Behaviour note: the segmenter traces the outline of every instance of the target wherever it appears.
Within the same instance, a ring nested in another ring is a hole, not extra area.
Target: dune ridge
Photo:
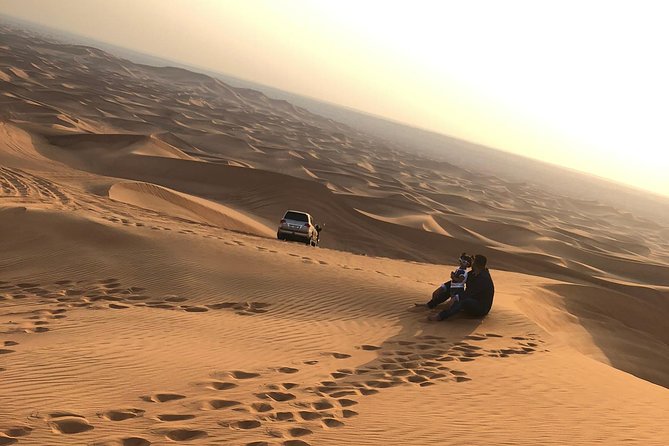
[[[275,235],[276,231],[243,214],[236,210],[198,197],[192,196],[149,183],[129,182],[114,183],[109,191],[109,197],[113,200],[137,206],[142,208],[164,213],[171,216],[208,224],[224,229],[265,237],[271,237]]]

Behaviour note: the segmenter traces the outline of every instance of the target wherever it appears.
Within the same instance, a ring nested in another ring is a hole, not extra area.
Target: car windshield
[[[296,212],[292,212],[290,211],[285,214],[284,219],[289,220],[291,220],[303,222],[308,222],[308,218],[307,214]]]

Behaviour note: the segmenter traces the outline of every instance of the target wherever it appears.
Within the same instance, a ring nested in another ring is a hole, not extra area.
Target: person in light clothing
[[[430,309],[433,309],[440,304],[445,302],[451,298],[455,298],[464,291],[468,273],[467,269],[471,267],[472,259],[469,255],[463,252],[458,260],[459,264],[458,268],[451,272],[451,279],[443,284],[433,292],[431,300],[425,304],[416,304],[417,307],[426,307]],[[447,303],[450,305],[453,301],[452,299]]]
[[[493,303],[494,293],[494,285],[487,266],[487,257],[477,254],[474,258],[471,272],[468,274],[464,291],[455,298],[447,309],[429,316],[429,320],[434,321],[439,321],[444,320],[462,311],[466,314],[473,317],[483,317],[487,315],[491,309]]]

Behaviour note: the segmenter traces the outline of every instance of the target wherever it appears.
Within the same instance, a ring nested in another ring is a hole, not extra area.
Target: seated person
[[[461,294],[464,290],[465,285],[468,273],[467,269],[471,267],[472,258],[465,253],[462,253],[459,259],[459,267],[455,270],[451,272],[451,280],[443,284],[433,292],[431,300],[426,304],[416,304],[416,306],[425,306],[430,309],[434,308],[438,305],[444,302],[453,296]]]
[[[474,317],[482,317],[488,314],[492,306],[494,294],[494,284],[487,268],[487,257],[477,254],[474,258],[471,271],[468,275],[464,292],[453,298],[450,306],[441,312],[430,315],[428,319],[432,321],[440,321],[448,318],[462,311],[467,314]]]

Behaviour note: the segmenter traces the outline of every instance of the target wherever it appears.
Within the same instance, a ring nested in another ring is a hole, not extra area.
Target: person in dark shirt
[[[440,321],[452,316],[462,311],[471,316],[478,317],[482,317],[488,314],[492,306],[494,294],[494,285],[487,266],[487,259],[484,255],[476,254],[473,260],[472,269],[467,278],[465,290],[453,304],[447,309],[435,314],[429,316],[429,320],[436,321]]]

